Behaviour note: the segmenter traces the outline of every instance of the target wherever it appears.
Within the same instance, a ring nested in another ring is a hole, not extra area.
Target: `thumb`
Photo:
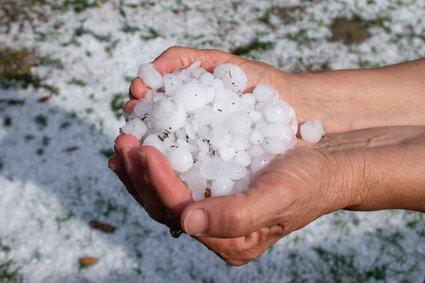
[[[233,238],[247,235],[260,229],[263,225],[267,223],[267,218],[269,209],[267,206],[266,197],[260,196],[254,188],[247,191],[233,195],[214,197],[192,203],[185,208],[181,216],[181,223],[182,227],[187,234],[195,236],[206,236],[222,238]]]

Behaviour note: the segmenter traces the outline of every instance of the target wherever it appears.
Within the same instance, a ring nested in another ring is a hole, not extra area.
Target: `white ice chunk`
[[[212,107],[210,106],[206,106],[196,110],[194,114],[194,121],[198,122],[200,126],[204,126],[212,123],[214,118],[214,112]]]
[[[138,77],[140,77],[146,85],[152,89],[152,90],[156,90],[162,87],[163,85],[163,79],[160,73],[155,69],[153,64],[151,63],[147,63],[139,66],[138,73]]]
[[[192,71],[199,68],[201,65],[201,61],[198,60],[194,62],[186,69]]]
[[[211,135],[210,139],[211,145],[215,146],[213,147],[220,148],[225,147],[229,145],[231,141],[231,134],[230,130],[228,126],[222,123],[220,123],[213,129]]]
[[[241,93],[247,88],[248,79],[246,75],[240,67],[236,65],[232,64],[221,64],[216,67],[213,72],[214,77],[222,80],[226,88],[228,88],[237,93]]]
[[[219,149],[219,156],[224,160],[228,160],[232,159],[235,155],[236,154],[236,150],[234,148],[230,147],[224,147]]]
[[[144,101],[150,103],[154,102],[153,101],[154,91],[152,90],[148,90],[145,94],[143,100]]]
[[[205,191],[193,191],[192,194],[192,199],[195,201],[199,201],[205,198]]]
[[[203,68],[197,68],[192,71],[192,76],[197,79],[199,79],[202,74],[206,72],[207,71]]]
[[[229,126],[231,131],[233,135],[240,135],[244,136],[249,134],[251,127],[251,120],[249,114],[245,111],[237,111],[232,113],[231,113],[229,117]]]
[[[161,129],[172,133],[176,131],[181,128],[184,124],[186,117],[186,113],[185,109],[181,103],[174,98],[170,97],[171,98],[166,98],[154,104],[151,117],[154,124],[158,129]]]
[[[262,144],[264,140],[264,136],[263,136],[262,132],[258,131],[259,130],[254,130],[251,134],[249,138],[250,142],[255,145]]]
[[[122,128],[122,132],[126,134],[129,134],[134,136],[138,139],[140,139],[145,135],[147,131],[147,127],[146,126],[141,119],[137,118],[136,118],[128,121]]]
[[[249,114],[251,121],[255,123],[261,120],[262,116],[263,116],[261,112],[257,111],[250,111]]]
[[[261,103],[262,102],[267,103],[271,103],[277,101],[279,97],[279,93],[273,88],[271,86],[265,85],[259,85],[254,89],[253,94],[257,102]]]
[[[166,155],[167,159],[174,170],[178,172],[185,172],[189,170],[192,167],[193,163],[193,159],[191,154],[189,150],[181,148],[173,148],[168,151]]]
[[[231,193],[234,182],[229,179],[225,178],[219,178],[213,181],[212,180],[211,189],[211,196],[215,197],[220,196],[227,195]]]
[[[279,154],[283,153],[286,149],[290,147],[290,145],[285,143],[285,142],[280,139],[276,137],[267,137],[266,139],[265,137],[264,148],[270,153],[275,154]]]
[[[232,136],[232,140],[230,144],[235,150],[240,151],[246,150],[250,145],[250,142],[248,136]]]
[[[193,192],[198,191],[203,192],[207,186],[207,182],[205,178],[201,175],[199,171],[196,171],[192,169],[193,170],[187,171],[189,172],[184,173],[180,176],[182,180],[183,181],[188,185],[189,189]]]
[[[228,178],[233,180],[237,180],[241,179],[246,176],[247,172],[246,168],[238,163],[234,161],[224,161],[223,164],[224,176]]]
[[[163,76],[164,86],[164,90],[167,96],[171,96],[175,94],[175,93],[183,84],[182,80],[180,78],[173,74],[166,74]]]
[[[318,120],[313,120],[315,121],[309,121],[302,124],[300,128],[300,132],[301,138],[305,141],[309,143],[318,143],[321,139],[325,133],[324,130],[322,123]]]
[[[290,113],[291,115],[290,107],[287,103],[283,101],[280,101],[274,104],[270,104],[266,105],[265,110],[265,115],[268,121],[272,122],[273,123],[278,123],[289,124],[291,120]]]
[[[239,164],[245,167],[249,165],[251,161],[251,157],[249,155],[246,151],[242,150],[243,151],[238,151],[235,156],[235,161]]]
[[[241,102],[243,106],[251,106],[255,105],[256,101],[254,95],[250,93],[246,93],[241,96]]]
[[[158,150],[163,154],[167,153],[166,152],[163,143],[159,138],[157,134],[152,134],[148,136],[143,140],[143,146],[150,146],[154,147]]]
[[[187,83],[182,86],[176,91],[174,95],[175,99],[179,101],[184,107],[188,113],[192,113],[196,110],[204,106],[208,103],[208,97],[207,93],[202,85],[197,83]]]
[[[153,105],[152,103],[148,103],[142,100],[143,101],[141,101],[135,105],[134,110],[133,110],[136,115],[141,118],[143,118],[147,117],[150,112],[152,111]]]
[[[201,83],[205,86],[211,86],[214,80],[214,76],[210,73],[207,72],[203,73],[200,77]]]
[[[258,144],[250,147],[249,151],[248,151],[250,156],[253,158],[260,156],[264,154],[265,154],[265,150],[263,146]]]
[[[213,180],[222,177],[224,177],[225,172],[225,168],[224,168],[223,164],[224,163],[217,160],[210,160],[203,163],[200,168],[200,172],[202,176],[210,180]]]

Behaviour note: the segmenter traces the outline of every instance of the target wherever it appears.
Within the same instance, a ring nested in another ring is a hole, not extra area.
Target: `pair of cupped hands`
[[[349,117],[350,101],[342,96],[338,104],[321,98],[322,90],[318,89],[307,95],[301,93],[305,87],[299,75],[283,72],[267,64],[250,60],[218,50],[199,50],[180,47],[172,47],[159,56],[153,63],[156,69],[163,74],[172,72],[176,67],[186,67],[198,60],[202,62],[202,67],[211,72],[218,64],[229,63],[239,65],[249,78],[247,93],[260,84],[270,85],[279,91],[282,98],[295,108],[299,122],[317,119],[321,120],[327,133],[320,143],[313,145],[299,141],[295,148],[275,157],[266,167],[257,172],[247,190],[237,194],[210,198],[194,202],[186,185],[176,176],[163,155],[153,147],[143,145],[132,135],[120,135],[115,142],[115,154],[109,161],[109,167],[114,171],[130,193],[153,219],[173,229],[180,229],[206,246],[229,264],[242,265],[256,258],[277,241],[286,235],[305,226],[321,216],[341,209],[368,210],[391,208],[411,208],[397,202],[400,195],[395,192],[393,196],[375,184],[382,181],[377,177],[385,167],[391,166],[387,160],[398,157],[398,146],[416,137],[418,131],[417,127],[383,127],[369,128],[377,125],[358,124],[364,129],[353,127],[356,117]],[[135,78],[130,86],[131,96],[125,107],[125,112],[130,113],[139,99],[143,97],[148,88],[140,78]]]

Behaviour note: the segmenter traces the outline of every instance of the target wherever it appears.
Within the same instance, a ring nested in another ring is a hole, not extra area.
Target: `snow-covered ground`
[[[303,71],[380,66],[425,57],[425,2],[421,0],[395,0],[283,1],[249,0],[185,1],[181,0],[53,1],[5,0],[0,3],[0,50],[28,54],[23,64],[33,65],[30,75],[41,80],[24,88],[14,87],[0,89],[0,281],[13,282],[327,282],[422,282],[425,277],[425,214],[407,211],[382,211],[370,213],[338,212],[324,217],[281,240],[257,260],[243,267],[233,267],[225,264],[212,253],[186,235],[174,240],[166,228],[150,220],[144,211],[127,193],[117,179],[107,168],[107,157],[112,149],[114,138],[123,122],[117,109],[126,98],[130,78],[134,76],[139,63],[151,61],[169,46],[178,45],[200,48],[219,48],[272,64],[287,71]],[[92,219],[116,227],[112,234],[90,227]],[[86,266],[79,264],[79,258],[94,257],[98,259],[96,264]],[[336,30],[335,23],[348,29],[345,37]]]

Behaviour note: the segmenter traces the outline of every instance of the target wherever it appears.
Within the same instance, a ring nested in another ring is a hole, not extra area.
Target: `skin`
[[[256,85],[263,84],[271,85],[281,93],[281,97],[295,108],[300,122],[316,119],[321,120],[328,134],[318,144],[310,145],[300,141],[295,148],[279,155],[255,175],[248,190],[235,195],[216,197],[194,202],[189,191],[174,173],[164,156],[153,147],[141,145],[137,139],[128,135],[120,135],[115,142],[116,154],[109,161],[109,166],[117,175],[137,201],[142,205],[153,219],[170,227],[182,229],[232,265],[243,265],[256,258],[279,239],[324,215],[341,209],[362,210],[395,209],[409,209],[425,212],[425,127],[425,112],[422,107],[425,101],[425,85],[421,77],[425,77],[425,59],[378,69],[337,71],[314,74],[290,74],[276,69],[269,65],[215,50],[197,50],[179,47],[174,47],[166,51],[153,62],[157,70],[163,74],[170,72],[180,65],[186,67],[200,59],[204,68],[211,72],[215,66],[224,63],[238,64],[249,77],[248,92]],[[125,111],[129,112],[148,89],[137,77],[131,84],[132,99],[125,105]],[[407,92],[410,99],[403,99]]]

